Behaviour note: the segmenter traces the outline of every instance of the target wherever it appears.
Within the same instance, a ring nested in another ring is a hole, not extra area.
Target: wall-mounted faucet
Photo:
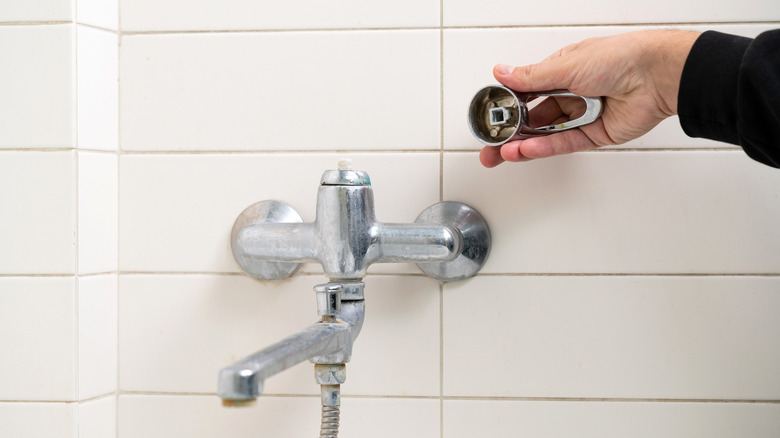
[[[353,170],[341,162],[338,170],[329,170],[323,174],[318,192],[315,222],[306,223],[293,207],[278,201],[263,201],[250,206],[240,214],[233,227],[231,238],[233,255],[242,268],[252,276],[265,280],[280,279],[291,275],[305,262],[315,261],[321,264],[331,283],[315,286],[317,306],[321,321],[221,370],[217,392],[226,406],[241,406],[252,402],[261,394],[264,379],[308,359],[315,364],[315,379],[322,389],[323,423],[320,437],[335,437],[338,429],[340,386],[345,380],[345,364],[351,357],[353,343],[362,326],[365,307],[363,278],[369,265],[384,262],[415,262],[425,274],[441,281],[461,280],[475,275],[484,264],[489,253],[490,235],[486,222],[474,209],[456,202],[442,202],[425,209],[412,224],[379,223],[375,218],[373,193],[367,172]]]

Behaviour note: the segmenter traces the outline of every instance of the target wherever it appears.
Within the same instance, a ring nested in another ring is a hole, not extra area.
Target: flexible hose
[[[338,434],[340,411],[339,406],[322,406],[322,420],[320,434],[320,438],[337,438]]]

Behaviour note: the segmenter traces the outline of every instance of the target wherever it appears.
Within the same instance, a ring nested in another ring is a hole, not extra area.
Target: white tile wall
[[[484,272],[499,273],[774,273],[780,271],[780,232],[775,225],[780,219],[780,205],[776,202],[780,189],[780,172],[750,160],[740,151],[704,152],[591,152],[534,161],[517,166],[505,165],[495,169],[482,169],[476,153],[450,154],[444,156],[444,198],[472,204],[486,217],[495,239]]]
[[[95,27],[117,31],[118,27],[119,14],[118,9],[119,0],[78,0],[77,9],[77,22],[81,24],[87,24]]]
[[[541,397],[780,400],[780,345],[766,334],[780,331],[775,310],[780,304],[780,278],[774,277],[566,277],[484,277],[444,287],[444,394],[450,396],[495,397]]]
[[[19,401],[73,401],[76,396],[76,319],[75,280],[71,277],[0,277],[0,358],[0,400]]]
[[[732,22],[777,21],[780,17],[780,9],[777,3],[770,0],[751,0],[744,2],[721,2],[715,3],[698,0],[677,1],[673,0],[660,0],[653,2],[580,2],[573,0],[564,0],[556,3],[554,9],[543,3],[524,3],[507,0],[492,2],[489,9],[479,2],[467,0],[445,0],[443,11],[444,26],[470,26],[539,25],[557,24],[562,25],[596,24],[650,23]]]
[[[63,24],[42,26],[0,26],[0,58],[5,66],[14,66],[0,69],[0,95],[3,103],[0,107],[0,148],[61,148],[72,147],[74,134],[73,123],[75,112],[73,85],[74,80],[73,37],[73,25]]]
[[[118,284],[116,275],[99,275],[79,278],[78,314],[79,324],[78,338],[79,344],[79,360],[78,364],[79,382],[79,399],[84,400],[110,393],[116,392],[117,386],[117,306],[118,299],[117,290]]]
[[[238,438],[262,436],[279,437],[295,437],[316,436],[319,429],[319,397],[272,397],[260,398],[256,406],[245,408],[222,408],[219,399],[213,396],[132,396],[119,396],[119,435],[123,438],[153,438],[180,435],[196,438],[205,438],[229,434]],[[344,398],[342,402],[342,424],[338,437],[349,438],[367,436],[381,438],[403,436],[431,437],[440,435],[439,424],[439,400],[395,399],[356,399]]]
[[[369,171],[375,190],[376,214],[378,219],[387,222],[412,222],[424,209],[438,201],[439,154],[351,154],[263,154],[125,155],[121,157],[120,234],[120,262],[122,271],[233,272],[241,271],[230,253],[229,235],[233,223],[240,212],[255,202],[270,199],[280,199],[296,208],[307,221],[314,221],[317,189],[323,170],[336,168],[340,158],[352,157],[355,167]],[[400,265],[390,268],[400,272],[419,272],[414,265]]]
[[[489,436],[497,438],[507,438],[521,436],[532,436],[541,438],[562,437],[580,437],[584,438],[629,436],[639,438],[665,436],[702,436],[724,438],[754,437],[759,438],[777,437],[780,432],[780,404],[688,403],[631,403],[591,401],[587,402],[481,401],[444,401],[444,436],[451,438],[461,438],[477,436]]]
[[[411,31],[295,32],[149,35],[123,37],[121,49],[121,147],[125,150],[262,150],[438,149],[440,145],[439,31],[431,30]]]
[[[77,431],[77,415],[76,408],[73,404],[55,403],[0,403],[0,431],[7,437],[42,438],[78,438]]]
[[[79,194],[79,231],[78,235],[79,243],[79,274],[87,274],[113,272],[117,270],[118,220],[118,157],[114,154],[79,152],[78,190]]]
[[[77,26],[78,48],[78,148],[116,151],[118,142],[118,39],[116,34],[107,31],[94,29],[86,26]]]
[[[39,0],[33,1],[13,0],[5,1],[0,4],[0,23],[33,22],[62,21],[68,21],[72,18],[73,4],[73,0]]]
[[[0,216],[0,263],[0,274],[53,274],[74,273],[75,253],[75,161],[73,152],[0,152],[0,204],[2,208]]]
[[[116,436],[117,423],[116,422],[116,396],[112,396],[83,403],[79,406],[79,438],[103,438]]]
[[[284,2],[241,0],[229,0],[225,1],[209,0],[195,3],[184,0],[127,0],[121,2],[122,26],[124,30],[137,31],[170,30],[204,30],[293,29],[352,28],[366,28],[439,26],[439,0],[399,0],[392,2],[377,0],[349,0],[336,3],[313,0],[297,0]]]
[[[643,29],[654,29],[646,26],[612,26],[590,27],[547,27],[468,29],[448,29],[443,31],[443,131],[445,148],[449,150],[481,149],[482,145],[470,133],[467,123],[467,108],[476,91],[485,86],[496,83],[492,73],[493,66],[498,63],[520,66],[539,62],[563,47],[588,38],[606,36]],[[680,127],[678,117],[673,117],[664,121],[657,127],[643,136],[620,147],[644,148],[660,147],[665,148],[696,147],[731,147],[732,145],[701,139],[687,137]],[[700,31],[715,29],[723,32],[751,37],[777,26],[762,24],[749,25],[683,26],[687,29]]]
[[[244,276],[184,275],[122,275],[120,285],[121,389],[125,391],[159,391],[205,393],[216,393],[216,379],[219,369],[310,325],[318,320],[312,287],[327,280],[319,276],[298,276],[283,282],[259,282]],[[349,384],[344,387],[344,394],[427,395],[439,395],[439,286],[434,280],[418,277],[378,276],[367,279],[367,318],[355,347],[355,360],[348,365]],[[319,394],[319,388],[314,382],[312,365],[307,362],[266,381],[264,392],[271,394]],[[401,366],[413,362],[415,367]]]
[[[494,249],[482,277],[445,287],[420,275],[412,264],[373,266],[367,279],[367,316],[344,387],[342,436],[664,436],[767,437],[780,435],[777,327],[771,312],[778,304],[778,172],[752,162],[739,151],[708,151],[729,146],[682,136],[674,118],[627,147],[646,151],[606,151],[482,170],[463,119],[470,94],[492,79],[492,65],[532,63],[579,39],[676,22],[750,36],[777,25],[780,6],[765,0],[737,4],[689,2],[556,4],[558,9],[501,1],[490,6],[464,0],[376,2],[123,1],[47,0],[0,4],[0,87],[0,149],[0,193],[0,377],[0,436],[55,437],[257,436],[311,436],[317,432],[319,407],[309,363],[268,379],[267,394],[253,409],[225,410],[213,395],[218,368],[315,321],[311,286],[325,279],[313,263],[291,280],[262,283],[236,273],[227,237],[237,214],[261,199],[284,199],[312,221],[319,176],[345,155],[372,175],[379,220],[408,222],[441,197],[475,205],[491,223]]]

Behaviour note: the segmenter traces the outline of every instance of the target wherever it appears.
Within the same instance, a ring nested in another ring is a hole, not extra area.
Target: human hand
[[[516,68],[500,64],[494,67],[493,74],[500,83],[513,90],[524,92],[566,89],[578,95],[604,97],[604,108],[601,118],[591,124],[554,134],[509,142],[501,146],[487,146],[480,152],[480,162],[487,167],[493,167],[505,161],[524,161],[600,147],[606,145],[621,144],[645,134],[664,119],[677,113],[677,96],[682,72],[688,53],[700,33],[681,30],[650,30],[633,32],[607,37],[589,39],[566,47],[539,63]],[[546,125],[569,119],[576,107],[561,100],[548,98],[528,113],[532,127]]]

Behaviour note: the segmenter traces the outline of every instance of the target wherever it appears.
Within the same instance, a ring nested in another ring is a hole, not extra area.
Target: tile
[[[312,0],[300,0],[284,2],[241,0],[207,0],[194,4],[185,0],[123,0],[121,4],[122,26],[124,31],[176,30],[224,30],[358,28],[407,27],[438,27],[440,22],[439,0],[401,0],[393,2],[349,0],[337,3]]]
[[[260,282],[240,276],[189,275],[185,276],[123,275],[120,281],[120,383],[122,391],[184,392],[215,393],[219,369],[270,345],[318,321],[312,287],[326,279],[315,276],[301,276],[279,282]],[[354,359],[348,366],[349,383],[344,386],[345,394],[420,395],[438,395],[439,349],[439,295],[437,283],[424,278],[383,276],[368,279],[366,290],[366,321],[354,348]],[[305,362],[268,379],[264,386],[266,394],[319,394],[319,388],[314,381],[312,364]],[[414,362],[414,368],[399,365]]]
[[[479,401],[444,401],[444,436],[448,438],[460,438],[476,436],[488,436],[499,438],[530,436],[541,438],[571,436],[585,438],[611,436],[629,436],[639,438],[663,436],[673,438],[700,436],[723,438],[755,437],[760,438],[776,437],[780,429],[780,404],[730,403],[659,403],[587,402]]]
[[[75,169],[74,154],[68,151],[58,152],[0,152],[0,186],[6,188],[0,191],[0,203],[3,207],[3,213],[0,217],[0,263],[0,274],[37,274],[74,273],[75,257]]]
[[[99,275],[79,278],[79,296],[78,300],[79,312],[79,399],[84,400],[117,391],[117,334],[118,330],[117,321],[118,306],[117,275]]]
[[[780,7],[762,0],[752,0],[742,3],[731,3],[705,4],[699,1],[677,2],[670,0],[661,0],[650,3],[616,3],[607,1],[584,3],[568,0],[556,4],[554,11],[542,3],[528,4],[502,0],[492,3],[490,8],[486,8],[476,2],[467,0],[445,0],[443,6],[443,25],[449,26],[520,25],[640,23],[740,22],[761,21],[776,21],[780,15]]]
[[[78,52],[78,145],[80,149],[117,150],[118,144],[118,37],[113,33],[84,26],[77,26]]]
[[[76,344],[76,313],[75,280],[71,277],[0,277],[0,357],[14,359],[0,361],[0,400],[27,401],[70,401],[76,398],[76,364],[75,360]]]
[[[116,31],[118,28],[118,23],[119,13],[118,9],[119,0],[78,0],[77,7],[77,21],[81,24],[86,24],[97,27]]]
[[[55,403],[12,403],[0,402],[0,436],[7,437],[42,438],[77,438],[77,416],[75,404]]]
[[[80,274],[113,272],[117,270],[118,246],[118,157],[113,154],[103,154],[83,152],[78,152],[79,168],[78,176],[79,180],[79,218],[79,249],[78,253]]]
[[[116,417],[117,407],[115,395],[104,398],[79,404],[79,438],[111,438],[117,436]]]
[[[353,158],[353,168],[368,171],[375,189],[376,217],[383,222],[412,222],[424,209],[438,201],[439,154],[351,154],[262,154],[128,155],[121,156],[120,199],[120,267],[122,271],[205,272],[239,272],[240,268],[232,258],[229,237],[234,221],[245,208],[259,201],[270,199],[282,200],[297,209],[306,221],[314,221],[317,191],[322,173],[328,169],[335,169],[340,158]],[[416,266],[409,264],[390,264],[378,268],[419,272]]]
[[[444,344],[444,394],[448,396],[499,397],[525,397],[776,400],[780,397],[780,379],[776,372],[780,365],[780,350],[775,335],[780,327],[773,311],[780,303],[780,277],[657,277],[610,276],[512,277],[478,277],[462,283],[444,285]]]
[[[435,30],[399,31],[220,33],[137,35],[123,37],[121,48],[121,147],[125,150],[272,150],[440,149],[440,103],[439,32]],[[383,86],[377,84],[404,84],[400,86]]]
[[[281,397],[260,397],[256,406],[245,408],[223,408],[215,396],[158,396],[122,395],[119,401],[119,436],[123,438],[150,438],[174,436],[186,436],[194,438],[221,436],[227,430],[236,438],[261,436],[299,438],[316,435],[319,429],[320,413],[319,398]],[[380,438],[402,436],[426,437],[439,435],[439,400],[391,399],[344,399],[342,401],[340,430],[339,437],[346,438],[369,436]]]
[[[35,1],[7,1],[0,3],[0,23],[7,22],[28,22],[67,21],[72,19],[73,0],[37,0]]]
[[[69,148],[74,146],[74,106],[73,26],[65,24],[46,26],[0,26],[0,57],[5,65],[11,65],[15,68],[0,68],[0,94],[3,98],[3,103],[0,107],[0,148]]]
[[[445,29],[443,44],[443,95],[444,147],[451,150],[480,149],[483,145],[474,139],[468,128],[467,119],[467,109],[475,93],[484,86],[497,83],[491,72],[495,64],[524,65],[539,62],[561,48],[588,38],[606,36],[653,27],[641,27],[612,26],[608,27],[583,27],[467,29]],[[665,148],[694,147],[728,147],[732,145],[687,137],[679,126],[679,119],[675,116],[666,120],[647,134],[628,143],[624,147],[644,148],[661,147]],[[701,31],[713,28],[723,32],[752,37],[773,27],[768,25],[719,25],[715,26],[684,26],[688,28]]]
[[[487,170],[479,164],[476,153],[446,154],[444,158],[444,198],[472,205],[487,219],[493,238],[491,253],[482,272],[505,273],[780,273],[780,232],[775,225],[780,219],[777,197],[780,190],[780,174],[750,159],[741,151],[703,152],[601,152],[583,153],[523,163],[511,163]]]

